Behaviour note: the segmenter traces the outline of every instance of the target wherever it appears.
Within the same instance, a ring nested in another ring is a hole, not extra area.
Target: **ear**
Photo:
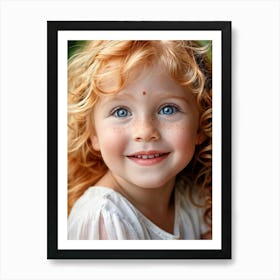
[[[93,135],[90,137],[93,149],[97,151],[100,151],[100,147],[98,137],[95,135]]]
[[[196,145],[200,145],[201,144],[206,140],[207,136],[201,131],[200,130],[197,134],[196,141]]]

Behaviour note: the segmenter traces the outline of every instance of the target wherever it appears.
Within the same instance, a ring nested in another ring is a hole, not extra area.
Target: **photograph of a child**
[[[189,240],[212,239],[212,85],[211,42],[163,40],[134,41],[124,40],[89,40],[68,59],[68,240]]]

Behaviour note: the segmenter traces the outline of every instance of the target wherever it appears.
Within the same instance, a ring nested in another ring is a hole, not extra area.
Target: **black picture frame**
[[[47,184],[48,188],[47,193],[47,258],[52,259],[231,259],[231,22],[229,21],[47,21],[47,28],[47,114],[47,147],[48,151],[47,164]],[[59,57],[58,48],[58,33],[61,31],[74,31],[117,31],[121,30],[126,31],[156,31],[160,32],[171,31],[219,31],[221,34],[221,66],[221,78],[220,82],[221,90],[221,181],[221,245],[219,249],[126,249],[80,249],[74,248],[61,249],[58,245],[58,207],[60,203],[58,193],[59,189],[58,174],[59,170],[58,157],[59,150],[58,145],[58,121],[59,113],[58,90],[58,61]]]

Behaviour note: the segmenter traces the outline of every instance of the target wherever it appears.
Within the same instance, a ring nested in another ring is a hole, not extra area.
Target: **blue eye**
[[[169,115],[176,114],[174,113],[178,112],[178,108],[173,105],[167,105],[163,107],[162,107],[159,112],[159,114]]]
[[[113,116],[119,118],[123,118],[131,115],[131,114],[127,109],[123,108],[119,108],[117,109],[113,112]]]

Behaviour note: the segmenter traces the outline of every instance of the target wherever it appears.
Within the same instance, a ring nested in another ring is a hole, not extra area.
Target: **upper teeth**
[[[155,158],[160,156],[160,154],[153,154],[149,155],[135,155],[135,157],[143,159],[150,159]]]

